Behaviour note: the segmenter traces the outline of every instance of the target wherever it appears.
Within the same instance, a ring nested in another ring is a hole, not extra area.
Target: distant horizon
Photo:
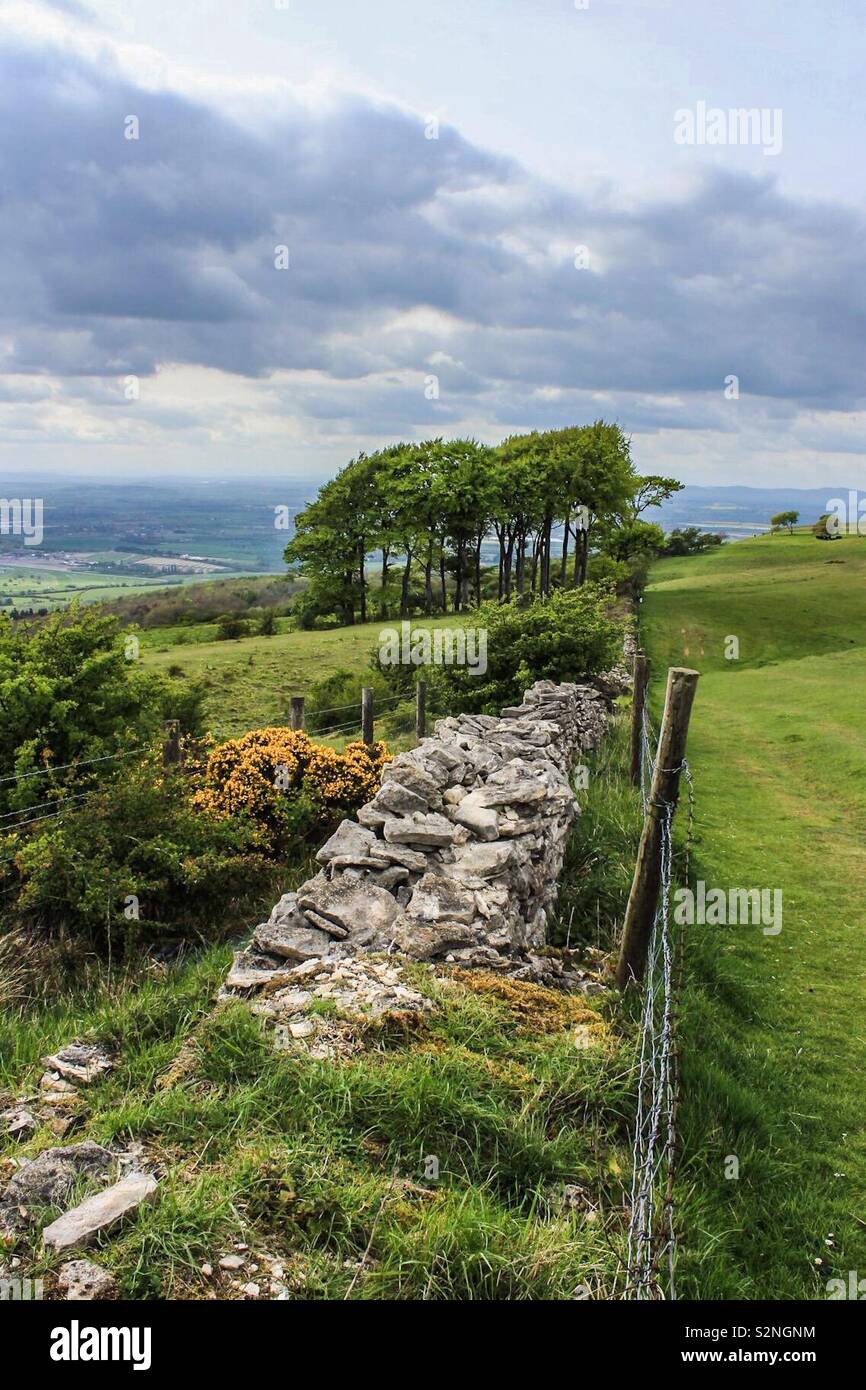
[[[258,474],[253,478],[240,473],[231,475],[167,474],[132,474],[118,478],[107,473],[41,472],[6,470],[0,468],[0,493],[4,490],[6,479],[18,481],[54,481],[66,483],[83,482],[115,487],[164,485],[172,483],[210,486],[222,484],[264,486],[275,480],[285,483],[303,485],[311,484],[319,486],[335,476],[338,469],[318,474],[281,474],[276,471]],[[822,493],[847,494],[850,484],[817,482],[809,486],[793,486],[771,483],[748,484],[734,483],[694,483],[681,480],[684,488],[717,494],[727,491],[734,492],[802,494]]]

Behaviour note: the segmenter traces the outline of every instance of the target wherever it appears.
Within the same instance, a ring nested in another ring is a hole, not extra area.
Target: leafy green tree
[[[778,532],[782,530],[787,530],[789,534],[793,534],[795,528],[799,520],[799,512],[795,510],[786,510],[775,514],[771,518],[771,527],[773,532]]]
[[[570,530],[575,542],[572,578],[573,585],[578,586],[586,582],[592,531],[597,522],[622,516],[635,491],[636,478],[630,456],[630,443],[619,426],[599,420],[588,426],[558,431],[558,448],[563,462],[566,485],[562,576],[565,580],[568,536]]]
[[[698,554],[723,544],[724,536],[717,533],[708,533],[694,526],[683,528],[675,528],[665,538],[664,546],[661,553],[666,556],[682,556]]]
[[[650,474],[636,477],[635,481],[636,485],[627,507],[627,518],[634,522],[649,508],[658,506],[664,501],[683,489],[684,484],[671,477]]]
[[[480,566],[481,546],[491,522],[496,500],[493,478],[493,451],[471,440],[438,441],[435,451],[435,473],[431,503],[440,519],[442,550],[447,542],[454,556],[455,579],[454,611],[459,612],[467,606],[470,580],[474,575],[476,602],[480,599]],[[443,608],[446,606],[443,582]]]
[[[0,808],[3,812],[32,807],[56,796],[73,781],[110,776],[115,764],[92,762],[152,741],[160,730],[167,688],[161,677],[144,670],[137,658],[134,644],[126,645],[116,619],[99,615],[94,609],[73,607],[26,631],[0,614],[0,775],[10,780],[0,781]],[[40,776],[52,768],[65,770]]]

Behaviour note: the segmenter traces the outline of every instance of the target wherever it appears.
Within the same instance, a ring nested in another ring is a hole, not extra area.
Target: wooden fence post
[[[665,806],[670,807],[672,816],[677,803],[681,766],[685,752],[689,721],[699,673],[686,668],[669,668],[664,713],[647,809],[624,924],[615,982],[621,989],[634,982],[640,983],[644,977],[647,955],[661,886],[662,816]]]
[[[425,737],[426,729],[426,700],[427,686],[425,681],[417,681],[416,686],[416,738],[419,742]]]
[[[179,723],[176,719],[165,722],[165,740],[163,748],[163,765],[179,765],[181,761],[181,755]]]
[[[374,694],[371,688],[363,687],[362,691],[361,716],[362,740],[368,747],[374,743]]]
[[[290,726],[293,731],[303,731],[305,719],[305,697],[301,696],[292,696],[290,704]]]
[[[630,776],[632,784],[639,786],[641,781],[643,726],[649,675],[649,660],[642,652],[635,652],[633,666],[633,693],[631,739]]]

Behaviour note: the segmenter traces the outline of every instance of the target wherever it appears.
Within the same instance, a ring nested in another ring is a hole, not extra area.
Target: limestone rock
[[[458,877],[495,878],[496,874],[505,873],[507,868],[517,862],[518,853],[514,847],[514,841],[496,840],[489,844],[460,845],[455,851],[455,861],[452,872]]]
[[[474,894],[462,885],[441,874],[428,872],[418,882],[406,910],[406,915],[413,920],[424,923],[448,922],[469,925],[477,915]]]
[[[405,845],[388,843],[383,840],[377,841],[376,857],[404,867],[411,871],[425,872],[428,860],[424,854]]]
[[[3,1133],[17,1140],[22,1141],[30,1137],[37,1127],[37,1121],[35,1117],[29,1110],[22,1106],[17,1106],[4,1110],[0,1115],[0,1125]]]
[[[500,833],[500,819],[496,810],[488,807],[482,802],[483,789],[468,793],[450,813],[452,819],[471,831],[480,839],[486,841],[495,841]]]
[[[304,925],[297,925],[293,922],[265,923],[256,928],[253,945],[262,951],[278,957],[298,961],[303,961],[324,955],[332,945],[332,937],[326,932],[310,926],[303,917],[299,919]]]
[[[383,784],[371,803],[376,810],[382,810],[391,815],[411,814],[416,811],[425,812],[429,809],[428,797],[417,794],[414,790],[395,780]]]
[[[395,783],[412,792],[420,798],[429,806],[439,805],[441,786],[448,777],[447,769],[443,768],[439,777],[434,777],[414,760],[410,761],[411,755],[401,754],[384,767],[382,775],[382,788]]]
[[[53,1222],[43,1230],[43,1242],[47,1248],[57,1252],[87,1244],[100,1232],[110,1228],[152,1196],[157,1188],[157,1180],[151,1174],[132,1174],[123,1178],[104,1191],[86,1199]]]
[[[393,817],[386,820],[384,827],[384,836],[386,841],[412,845],[425,845],[433,847],[452,844],[454,837],[454,828],[445,817],[437,813],[424,814],[416,813],[408,817]]]
[[[545,799],[548,790],[544,782],[537,778],[523,775],[506,767],[492,774],[483,788],[473,795],[479,805],[487,807],[510,806],[539,802]]]
[[[89,1260],[83,1259],[65,1262],[58,1272],[58,1290],[63,1292],[68,1301],[104,1301],[116,1298],[117,1287],[114,1279],[108,1272]]]
[[[446,955],[455,948],[476,944],[480,939],[476,931],[464,924],[440,923],[434,926],[423,925],[408,917],[401,917],[395,925],[393,932],[394,946],[400,951],[415,960],[429,960]]]
[[[114,1055],[107,1049],[97,1044],[74,1042],[63,1047],[55,1054],[42,1059],[43,1065],[69,1083],[87,1084],[115,1067]]]
[[[333,834],[320,849],[315,856],[318,863],[325,866],[338,856],[367,856],[372,852],[377,838],[367,829],[353,821],[344,819]]]
[[[384,889],[372,883],[356,881],[342,877],[331,880],[314,880],[299,891],[299,904],[304,912],[315,914],[311,919],[323,924],[326,931],[336,934],[380,933],[387,930],[400,910],[394,897]]]
[[[286,975],[286,960],[251,948],[235,953],[233,964],[225,982],[228,990],[257,990],[280,979]]]

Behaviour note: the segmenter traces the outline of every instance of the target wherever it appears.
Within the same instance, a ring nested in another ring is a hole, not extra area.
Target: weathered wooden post
[[[685,751],[689,721],[699,673],[686,668],[669,668],[664,713],[646,815],[624,922],[620,954],[616,974],[616,984],[621,988],[643,979],[661,883],[662,818],[667,807],[672,817],[677,803],[681,768]]]
[[[182,758],[180,740],[179,722],[175,720],[165,721],[165,740],[163,748],[163,765],[180,765]]]
[[[633,664],[633,692],[630,767],[630,776],[632,784],[639,786],[641,782],[643,727],[649,676],[649,660],[642,652],[635,652]]]
[[[305,697],[301,696],[292,696],[290,704],[290,726],[293,731],[303,731],[305,719]]]
[[[417,681],[416,686],[416,715],[415,726],[416,738],[419,742],[425,737],[426,729],[426,700],[427,686],[425,681]]]
[[[363,687],[362,691],[361,714],[361,726],[363,742],[369,747],[374,743],[374,693],[371,688]]]

